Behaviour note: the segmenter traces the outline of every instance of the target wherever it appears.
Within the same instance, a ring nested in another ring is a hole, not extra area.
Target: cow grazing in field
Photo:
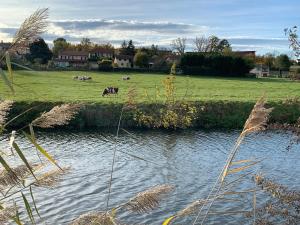
[[[116,87],[108,87],[106,88],[105,88],[102,94],[103,97],[106,95],[114,94],[118,94],[118,88]]]
[[[123,75],[122,80],[130,80],[130,77],[128,76],[124,76]]]

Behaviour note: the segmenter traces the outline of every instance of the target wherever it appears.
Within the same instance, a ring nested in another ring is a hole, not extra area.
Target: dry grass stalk
[[[198,211],[200,206],[202,206],[205,202],[205,200],[199,200],[195,201],[190,204],[185,208],[177,213],[176,216],[181,217],[188,216],[194,214]]]
[[[166,194],[173,190],[173,186],[167,185],[159,185],[151,188],[143,192],[139,193],[133,198],[128,201],[124,206],[127,209],[134,212],[141,213],[145,213],[157,207],[158,207],[160,201],[164,194]]]
[[[37,178],[38,182],[37,180],[34,184],[35,186],[44,187],[53,187],[59,183],[62,179],[63,175],[64,175],[71,169],[69,168],[63,168],[63,170],[59,169],[55,169],[45,173]]]
[[[136,109],[137,105],[136,107],[136,95],[137,97],[136,89],[132,87],[130,88],[129,89],[127,93],[127,97],[125,105],[125,109],[129,110],[132,109],[132,110]]]
[[[74,220],[70,225],[117,225],[120,223],[117,223],[114,219],[109,213],[99,212],[92,212],[94,213],[89,213],[81,215],[78,219]]]
[[[49,111],[44,113],[39,117],[32,122],[32,125],[37,127],[46,128],[53,128],[54,126],[58,126],[67,125],[71,119],[73,119],[78,112],[81,106],[82,105],[76,104],[62,104],[64,105],[56,106]]]
[[[270,113],[272,112],[273,108],[265,108],[265,104],[266,102],[264,97],[262,97],[262,98],[258,100],[250,114],[244,126],[244,128],[242,132],[242,135],[246,135],[246,134],[254,132],[259,131],[265,130],[266,128]]]
[[[8,172],[7,170],[3,169],[0,171],[0,186],[5,188],[8,186],[14,185],[19,183],[21,179],[27,176],[30,172],[26,166],[25,165],[21,165],[13,169],[12,167],[12,171],[14,172]]]
[[[48,24],[47,22],[48,16],[48,11],[50,11],[46,8],[42,9],[40,9],[36,10],[33,14],[24,21],[17,32],[16,33],[13,39],[12,46],[10,50],[11,51],[16,51],[28,46],[29,44],[30,43],[37,39],[42,33],[44,33],[46,28]]]
[[[15,215],[15,211],[16,211],[15,207],[7,207],[1,210],[0,208],[0,224],[7,224],[8,221],[12,219]]]
[[[0,127],[4,125],[6,121],[8,113],[11,108],[13,104],[13,101],[7,100],[3,101],[1,101],[0,104]]]
[[[244,128],[237,140],[235,145],[232,149],[224,166],[217,180],[211,190],[207,198],[207,200],[214,196],[212,201],[209,202],[206,212],[201,222],[203,224],[209,213],[210,209],[220,192],[223,187],[224,182],[228,174],[229,170],[243,140],[246,135],[257,131],[261,131],[266,129],[267,123],[271,112],[274,108],[265,108],[266,101],[264,96],[257,101],[252,110],[246,122],[245,123]],[[195,225],[200,216],[201,213],[205,206],[201,206],[200,210],[199,210],[196,218],[192,224]],[[243,171],[243,168],[238,169]]]
[[[272,198],[265,204],[261,207],[256,210],[256,224],[262,225],[265,224],[277,224],[280,220],[280,224],[293,224],[295,225],[300,224],[300,192],[290,190],[286,187],[282,185],[278,184],[271,180],[266,178],[261,175],[255,175],[254,179],[257,185],[270,194]],[[246,214],[247,217],[252,217],[252,212]]]

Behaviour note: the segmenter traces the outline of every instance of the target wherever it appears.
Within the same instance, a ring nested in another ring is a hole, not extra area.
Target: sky
[[[43,37],[48,43],[52,43],[54,38],[63,37],[72,42],[78,42],[85,36],[98,43],[110,42],[118,47],[122,41],[132,39],[137,46],[147,46],[154,44],[164,47],[169,47],[172,40],[179,37],[188,39],[188,50],[192,51],[194,37],[215,35],[219,37],[228,39],[234,50],[255,50],[258,54],[271,53],[279,54],[284,53],[293,56],[283,29],[297,25],[300,26],[300,0],[175,0],[47,0],[0,0],[0,40],[9,41],[25,18],[39,8],[50,8],[49,27]]]

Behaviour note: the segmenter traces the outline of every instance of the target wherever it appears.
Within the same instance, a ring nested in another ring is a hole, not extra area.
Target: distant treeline
[[[224,76],[234,76],[239,77],[247,75],[254,66],[254,61],[247,58],[231,55],[212,54],[202,53],[188,53],[182,56],[180,66],[184,74],[199,75],[199,74],[203,75]]]

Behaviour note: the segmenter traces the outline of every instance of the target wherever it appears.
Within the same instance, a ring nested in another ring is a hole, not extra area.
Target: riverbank
[[[221,129],[237,129],[242,128],[252,109],[255,102],[214,101],[198,101],[193,103],[197,110],[196,118],[192,123],[192,128]],[[82,105],[81,110],[74,120],[71,121],[68,127],[64,129],[109,129],[117,126],[123,104],[117,103],[113,104],[93,103],[87,103]],[[19,128],[28,124],[43,112],[48,111],[54,106],[63,103],[61,102],[15,102],[10,113],[9,120],[28,110],[25,114],[19,117],[10,124],[9,128]],[[270,123],[295,123],[300,116],[300,101],[282,101],[280,102],[269,102],[267,106],[274,108],[270,118]],[[122,127],[131,128],[142,128],[135,120],[135,110],[131,109],[132,110],[125,110],[121,122]],[[154,113],[160,110],[163,106],[162,104],[140,103],[136,105],[137,109]]]

